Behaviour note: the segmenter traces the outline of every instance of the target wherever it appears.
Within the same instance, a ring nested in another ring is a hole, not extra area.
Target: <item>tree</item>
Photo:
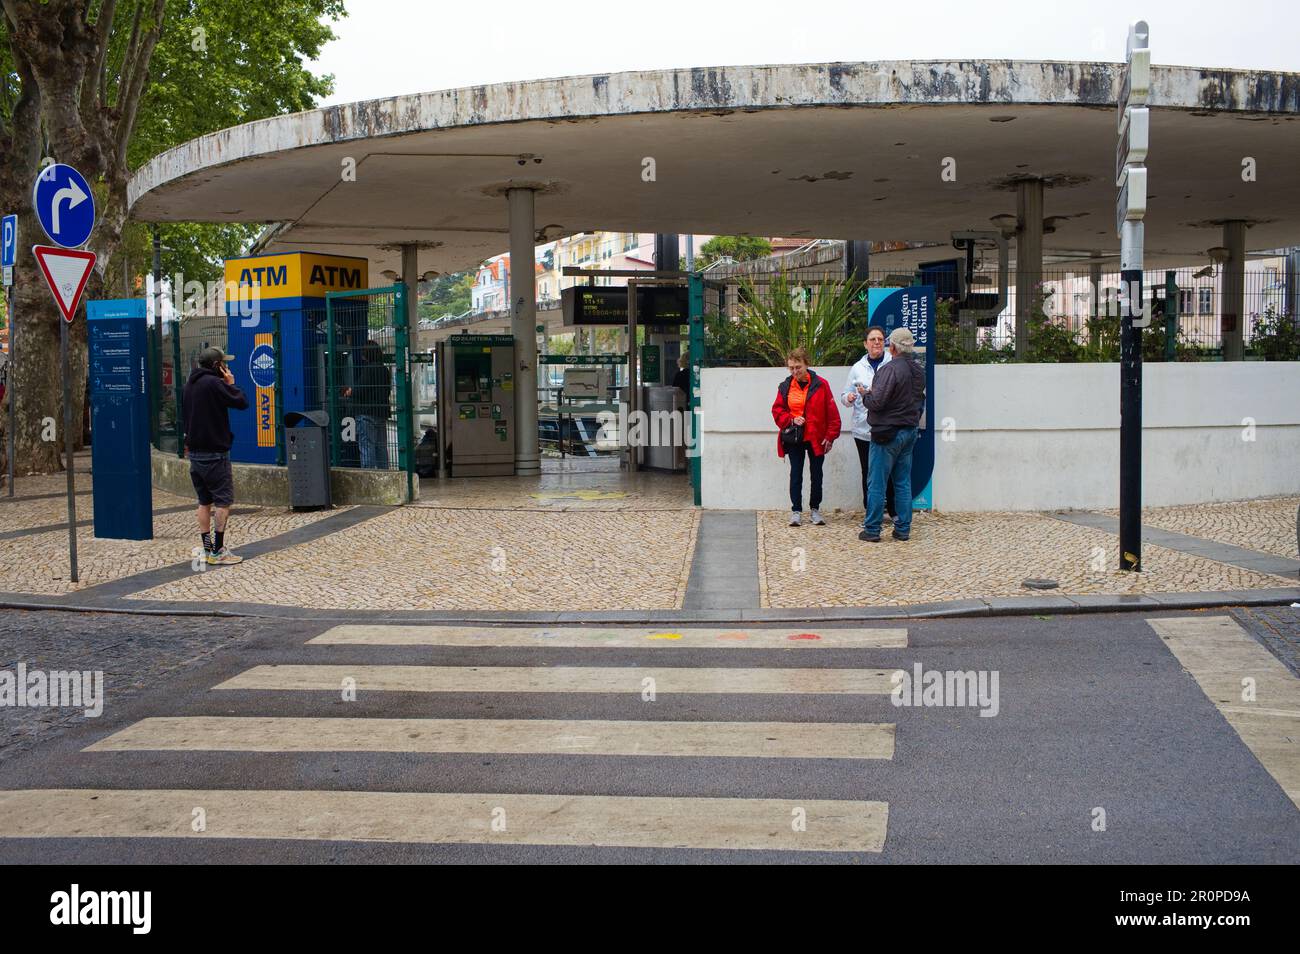
[[[772,255],[772,245],[767,238],[748,236],[715,236],[702,245],[695,261],[696,267],[702,269],[725,256],[737,261],[752,260]]]
[[[471,306],[474,273],[467,271],[437,276],[430,284],[429,291],[421,302],[422,316],[427,311],[428,317],[437,318],[448,314],[459,315],[469,310]]]
[[[309,106],[330,89],[331,77],[316,77],[303,67],[303,57],[312,58],[333,34],[322,20],[343,15],[341,0],[265,0],[254,7],[232,0],[173,0],[169,16],[166,0],[3,0],[0,46],[0,207],[18,213],[21,238],[15,278],[18,415],[16,442],[21,473],[58,470],[61,443],[41,441],[42,418],[60,420],[61,376],[58,365],[60,320],[28,251],[41,232],[29,201],[32,184],[45,156],[76,166],[94,186],[98,222],[86,246],[99,256],[86,297],[102,297],[109,288],[134,295],[132,276],[144,271],[153,252],[144,233],[127,225],[126,187],[131,170],[160,150],[225,126]],[[173,246],[163,271],[184,265],[194,280],[216,277],[220,257],[250,233],[243,227],[204,227],[163,225],[164,243]],[[86,365],[85,322],[74,322],[70,336],[73,394],[84,394]],[[81,434],[81,401],[76,401],[73,434]]]

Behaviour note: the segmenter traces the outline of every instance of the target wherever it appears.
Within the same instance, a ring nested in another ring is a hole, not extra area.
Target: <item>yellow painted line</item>
[[[1201,616],[1193,617],[1148,619],[1150,624],[1260,762],[1300,809],[1300,731],[1294,721],[1300,717],[1300,681],[1278,660],[1229,617],[1222,616]],[[1246,679],[1253,680],[1253,698],[1244,698]]]
[[[328,791],[158,790],[53,789],[0,791],[0,837],[21,838],[169,837],[190,839],[221,838],[389,842],[436,844],[493,844],[864,852],[881,852],[886,838],[888,805],[884,802],[783,799],[628,797],[565,795],[458,794]],[[201,818],[204,831],[193,830]]]
[[[148,717],[88,747],[87,751],[173,750],[177,751],[481,753],[790,758],[889,759],[894,755],[894,724],[851,723],[709,722],[546,720],[228,717]]]
[[[374,646],[451,646],[584,648],[589,647],[624,648],[652,647],[705,648],[907,648],[909,632],[904,628],[872,629],[821,629],[813,627],[778,629],[715,628],[587,627],[530,627],[522,628],[419,625],[346,624],[333,627],[310,640],[308,644]]]
[[[357,691],[475,692],[740,693],[885,694],[892,692],[891,675],[895,670],[759,668],[548,667],[451,667],[372,665],[258,665],[218,685],[214,689],[293,690],[340,690],[353,685]]]

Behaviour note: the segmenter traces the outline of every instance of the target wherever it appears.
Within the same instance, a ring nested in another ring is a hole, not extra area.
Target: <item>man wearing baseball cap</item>
[[[897,327],[887,337],[892,360],[879,368],[863,398],[868,414],[872,447],[869,457],[868,504],[860,539],[867,542],[880,542],[887,484],[893,485],[896,510],[892,538],[904,542],[910,537],[913,497],[911,485],[912,450],[915,443],[925,398],[926,375],[916,358],[914,335],[905,327]]]
[[[209,347],[200,352],[197,363],[184,388],[182,399],[187,455],[190,461],[190,475],[198,500],[197,520],[203,545],[205,561],[210,565],[230,565],[242,562],[242,558],[232,553],[225,545],[225,533],[234,496],[232,472],[229,453],[233,440],[228,418],[228,409],[245,410],[250,406],[246,397],[236,385],[226,363],[234,358],[221,348]],[[215,530],[212,526],[215,508]]]

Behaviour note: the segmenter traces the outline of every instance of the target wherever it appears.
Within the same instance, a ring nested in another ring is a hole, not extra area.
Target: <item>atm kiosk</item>
[[[295,252],[229,259],[225,263],[225,297],[228,331],[226,351],[234,357],[229,366],[237,385],[249,399],[251,412],[231,412],[230,418],[234,441],[231,450],[232,461],[276,464],[278,423],[287,412],[327,410],[330,402],[325,388],[326,292],[368,288],[368,261],[364,258]],[[336,300],[332,307],[336,324],[336,361],[348,361],[369,336],[365,298]],[[277,374],[284,406],[276,406]],[[339,374],[336,381],[349,381],[347,374]],[[277,324],[279,337],[278,353],[275,340]]]
[[[439,424],[440,460],[447,462],[447,476],[513,476],[515,461],[515,419],[514,338],[510,335],[459,334],[437,344],[439,396],[438,420]]]

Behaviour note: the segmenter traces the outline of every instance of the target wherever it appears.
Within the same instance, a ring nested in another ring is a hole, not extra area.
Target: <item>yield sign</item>
[[[94,253],[80,250],[37,245],[32,247],[37,262],[66,321],[71,323],[96,258]]]

